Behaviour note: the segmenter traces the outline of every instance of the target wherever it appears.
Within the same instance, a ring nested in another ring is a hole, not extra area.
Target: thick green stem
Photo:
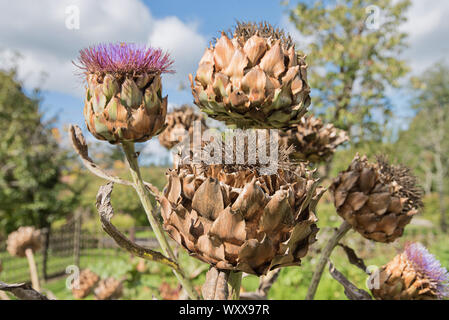
[[[148,219],[158,241],[164,254],[174,261],[178,261],[164,234],[161,225],[153,214],[153,207],[150,200],[151,195],[146,188],[142,179],[134,147],[134,143],[130,142],[123,142],[122,144],[129,166],[135,189],[138,194]],[[180,265],[178,271],[173,270],[173,272],[191,299],[198,301],[199,297],[192,284],[185,275]]]
[[[329,240],[322,252],[320,259],[317,266],[315,270],[306,296],[306,300],[313,300],[316,292],[325,267],[333,250],[346,233],[351,229],[351,225],[347,222],[343,221],[339,228],[335,230],[334,234],[332,236]]]
[[[229,289],[229,299],[232,300],[239,300],[240,296],[240,289],[241,285],[243,272],[231,271],[229,275],[228,281]]]

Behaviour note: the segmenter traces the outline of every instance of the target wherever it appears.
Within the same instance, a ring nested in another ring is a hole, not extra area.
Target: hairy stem
[[[104,170],[93,161],[90,157],[88,151],[88,147],[84,137],[81,130],[78,126],[74,125],[70,125],[69,130],[69,134],[71,139],[72,145],[74,149],[79,156],[82,162],[88,170],[97,176],[101,178],[109,181],[114,183],[121,184],[129,186],[133,186],[133,183],[110,174]],[[160,191],[154,186],[148,182],[144,182],[145,186],[149,189],[152,194],[159,195]]]
[[[306,296],[306,300],[313,300],[315,295],[321,278],[325,267],[333,250],[346,233],[351,229],[351,225],[348,222],[344,221],[343,222],[338,229],[336,229],[334,233],[327,243],[325,247],[322,252],[320,259],[312,277],[312,279]]]
[[[130,142],[123,142],[122,144],[126,157],[134,184],[134,188],[138,194],[148,219],[158,241],[164,254],[174,261],[178,261],[164,234],[162,227],[153,214],[153,207],[150,200],[151,195],[148,191],[143,182],[137,160],[137,156],[134,149],[134,143]],[[191,299],[195,300],[200,299],[198,295],[190,281],[186,277],[180,265],[178,271],[173,270],[175,275],[189,295]]]
[[[31,248],[27,248],[25,251],[25,254],[27,258],[29,264],[29,268],[30,272],[32,285],[33,289],[39,292],[40,292],[40,287],[37,269],[35,261],[33,252]]]

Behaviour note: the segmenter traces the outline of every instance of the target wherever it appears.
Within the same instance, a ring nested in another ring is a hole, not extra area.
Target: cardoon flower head
[[[122,142],[143,142],[160,133],[164,128],[167,103],[167,97],[162,97],[161,74],[175,72],[171,68],[173,63],[168,54],[159,49],[134,44],[117,43],[113,44],[101,44],[81,50],[77,66],[85,72],[87,83],[84,113],[86,124],[90,132],[97,138],[101,140],[106,140],[114,144]]]
[[[333,181],[329,189],[333,196],[335,206],[339,215],[352,226],[354,230],[367,239],[379,242],[390,243],[402,236],[405,228],[422,207],[422,189],[418,186],[417,179],[412,173],[410,169],[402,165],[395,165],[389,164],[386,158],[379,156],[376,162],[370,162],[367,157],[357,154],[350,165],[345,171],[341,171]]]
[[[112,43],[108,44],[100,44],[86,48],[80,51],[79,61],[80,65],[76,65],[87,73],[94,73],[98,74],[113,73],[125,74],[130,73],[136,74],[143,73],[151,74],[174,73],[174,70],[170,69],[173,63],[168,53],[164,53],[161,49],[157,49],[141,45],[129,43]]]
[[[305,61],[305,55],[298,55],[291,37],[281,30],[277,29],[266,23],[252,23],[238,22],[233,33],[223,33],[210,48],[206,48],[195,75],[189,75],[193,97],[197,106],[210,117],[241,128],[278,129],[285,128],[297,123],[306,112],[311,100],[309,95],[310,88],[307,82],[307,65]]]
[[[407,243],[403,252],[399,254],[392,260],[380,269],[377,285],[371,289],[375,298],[383,300],[428,300],[443,299],[449,297],[449,275],[447,270],[441,266],[440,262],[420,243]]]
[[[438,294],[442,297],[449,297],[449,274],[446,268],[442,267],[440,262],[420,243],[407,243],[404,251],[406,255],[408,260],[411,261],[415,269],[436,283],[437,287]]]

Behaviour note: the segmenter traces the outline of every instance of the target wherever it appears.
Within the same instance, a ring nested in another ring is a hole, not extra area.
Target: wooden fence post
[[[47,270],[48,264],[48,255],[50,239],[51,226],[47,226],[49,227],[42,229],[44,239],[43,258],[42,269],[44,281],[47,281],[48,279],[48,274]]]
[[[135,242],[136,235],[136,231],[135,226],[131,226],[133,227],[130,227],[129,232],[129,237],[132,242]]]
[[[80,209],[75,212],[74,217],[74,264],[79,267],[80,265],[80,261],[81,241],[81,234],[82,214],[82,210]]]

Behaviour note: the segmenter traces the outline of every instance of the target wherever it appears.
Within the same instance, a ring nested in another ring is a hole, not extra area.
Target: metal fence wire
[[[64,275],[68,266],[75,265],[82,269],[97,261],[102,261],[111,262],[117,259],[125,253],[123,249],[119,248],[113,240],[104,232],[100,230],[92,232],[82,229],[82,224],[81,215],[75,215],[75,218],[68,222],[64,225],[56,229],[41,229],[42,238],[41,236],[42,245],[40,250],[35,253],[35,259],[37,266],[40,279],[48,280]],[[15,257],[10,255],[6,249],[6,238],[0,244],[0,280],[7,283],[30,282],[30,277],[28,263],[26,258]],[[146,237],[138,238],[136,234],[150,231],[150,227],[134,227],[127,230],[122,230],[126,235],[141,245],[148,247],[154,248],[158,247],[156,239]]]

